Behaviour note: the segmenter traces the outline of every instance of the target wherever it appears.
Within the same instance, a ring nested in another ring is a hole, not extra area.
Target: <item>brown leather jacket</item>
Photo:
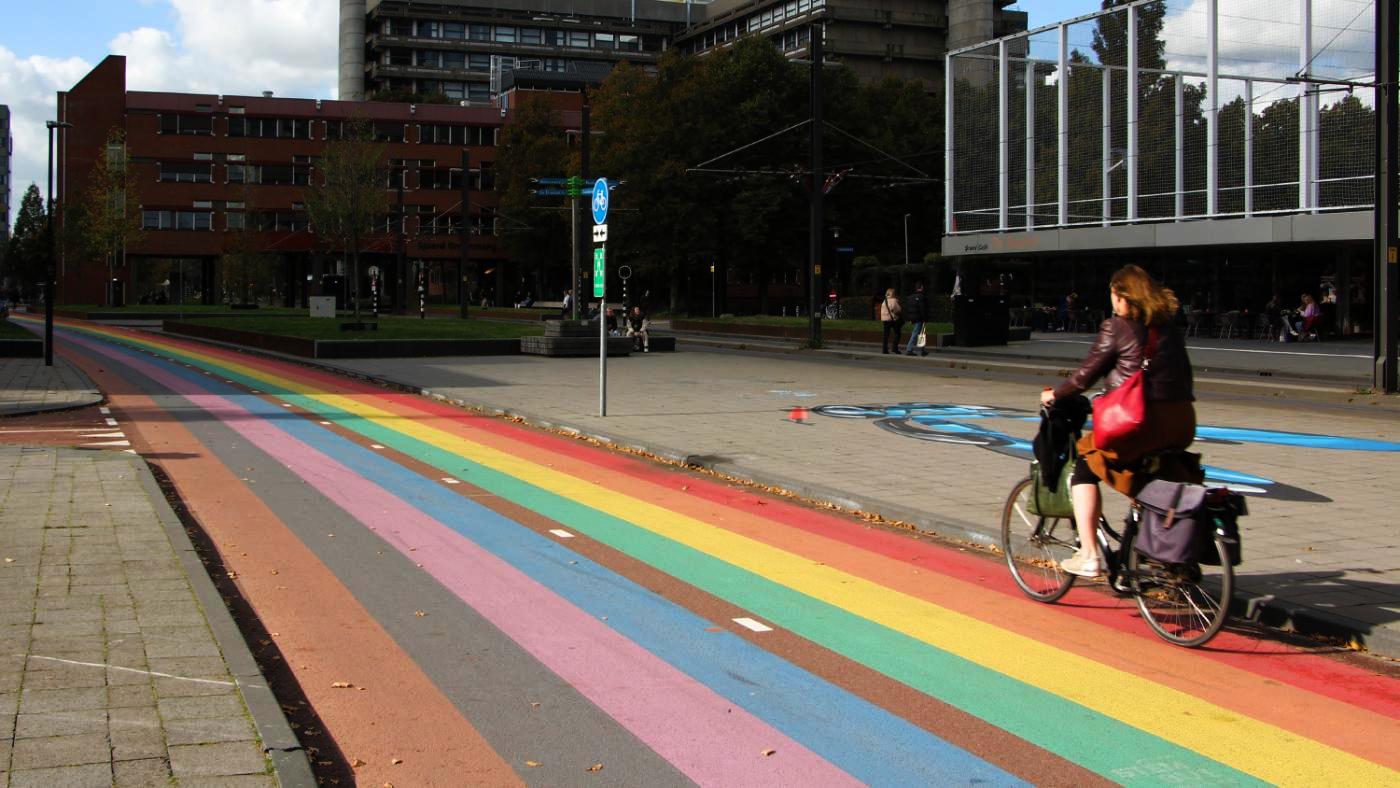
[[[1056,398],[1083,392],[1101,378],[1105,378],[1105,390],[1112,390],[1141,368],[1143,353],[1148,337],[1148,329],[1144,324],[1115,315],[1104,321],[1088,355],[1079,368],[1053,391]],[[1193,374],[1182,334],[1173,323],[1164,323],[1156,325],[1157,343],[1152,362],[1146,375],[1146,393],[1148,401],[1193,401]]]

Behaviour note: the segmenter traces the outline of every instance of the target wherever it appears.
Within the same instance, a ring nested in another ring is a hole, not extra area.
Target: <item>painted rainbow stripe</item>
[[[1225,692],[1205,698],[1180,681],[1159,681],[1072,644],[1032,636],[977,615],[975,604],[942,604],[918,588],[893,589],[870,574],[812,562],[792,525],[769,519],[766,538],[742,531],[758,516],[748,509],[707,517],[679,503],[663,505],[577,456],[595,451],[567,441],[532,438],[535,448],[511,450],[510,427],[497,423],[478,429],[465,414],[287,365],[117,330],[64,325],[63,329],[168,357],[260,390],[556,520],[824,646],[1012,732],[1034,744],[1125,784],[1154,784],[1162,781],[1395,784],[1397,755],[1307,729],[1295,716],[1309,713],[1367,728],[1369,739],[1394,741],[1397,729],[1394,688],[1382,682],[1380,707],[1367,710],[1328,696],[1327,680],[1362,680],[1317,659],[1312,667],[1335,676],[1312,687],[1301,672],[1289,677],[1291,703],[1274,715],[1259,704],[1233,704]],[[291,433],[307,447],[323,446],[350,466],[368,461],[356,446],[330,446],[330,433],[306,421]],[[1164,661],[1205,663],[1226,687],[1231,673],[1247,685],[1246,669],[1160,646]],[[185,370],[182,384],[236,399],[262,401]],[[428,518],[448,526],[452,518],[419,492],[403,499]],[[813,750],[865,781],[884,782],[848,756]],[[395,493],[417,487],[405,477],[393,487]],[[560,456],[559,468],[541,461],[551,453]],[[1105,629],[1107,637],[1137,638]],[[300,474],[312,468],[289,463]]]

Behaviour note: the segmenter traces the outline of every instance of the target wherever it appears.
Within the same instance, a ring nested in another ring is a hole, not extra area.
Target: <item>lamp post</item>
[[[904,241],[904,263],[906,267],[909,263],[908,222],[911,215],[910,213],[905,213],[903,217]]]
[[[48,132],[48,165],[47,169],[48,189],[46,194],[49,204],[46,215],[48,242],[48,254],[45,290],[45,366],[53,366],[53,315],[54,293],[56,288],[55,275],[55,240],[53,222],[53,215],[56,205],[56,201],[53,196],[53,169],[54,129],[59,128],[71,128],[72,124],[65,121],[45,121]]]

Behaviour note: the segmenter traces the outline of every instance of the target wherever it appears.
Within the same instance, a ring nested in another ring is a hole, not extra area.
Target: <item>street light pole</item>
[[[820,23],[810,25],[808,51],[811,58],[811,178],[808,283],[809,327],[809,345],[814,348],[820,348],[822,343],[820,316],[818,308],[818,281],[821,275],[824,177],[822,161],[823,122],[822,109],[823,27]]]
[[[908,220],[912,214],[905,213],[903,217],[904,239],[904,263],[906,267],[909,263],[908,223]]]
[[[54,294],[56,289],[55,264],[55,251],[56,241],[54,233],[53,213],[56,207],[53,191],[54,176],[53,172],[54,130],[58,128],[70,128],[72,124],[62,121],[51,121],[45,121],[48,132],[48,163],[47,170],[48,188],[46,195],[49,203],[46,215],[48,242],[48,253],[45,289],[45,366],[53,366],[53,324]]]

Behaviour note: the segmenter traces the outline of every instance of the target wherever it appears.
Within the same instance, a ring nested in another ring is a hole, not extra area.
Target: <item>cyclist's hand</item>
[[[1042,390],[1040,399],[1043,406],[1049,406],[1055,399],[1053,389],[1048,387]]]

